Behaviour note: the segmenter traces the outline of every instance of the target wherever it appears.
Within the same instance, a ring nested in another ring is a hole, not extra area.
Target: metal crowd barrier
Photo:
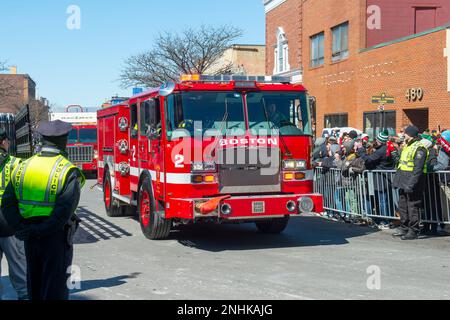
[[[350,174],[344,174],[340,169],[332,169],[326,170],[322,168],[316,168],[314,180],[314,192],[322,194],[324,199],[324,208],[328,211],[339,214],[342,216],[351,217],[357,216],[362,218],[365,214],[365,206],[360,195],[364,193],[364,186],[360,177]]]
[[[337,169],[331,169],[315,168],[314,185],[315,192],[321,193],[324,197],[324,208],[329,212],[336,213],[342,216],[353,217],[359,217],[363,219],[382,220],[399,220],[400,216],[398,211],[399,203],[399,191],[392,186],[395,171],[366,171],[360,175]],[[450,171],[430,173],[426,176],[423,199],[422,222],[436,224],[450,224]]]

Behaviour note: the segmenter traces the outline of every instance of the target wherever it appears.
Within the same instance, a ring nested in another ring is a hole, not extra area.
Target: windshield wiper
[[[290,158],[293,156],[288,147],[281,132],[281,128],[275,123],[269,120],[269,117],[266,105],[265,99],[263,97],[262,101],[263,103],[264,112],[266,120],[270,127],[270,130],[273,130],[274,128],[278,130],[279,134],[280,140],[284,148],[283,155],[284,156],[286,156]],[[270,124],[271,122],[272,124],[272,125]]]
[[[224,135],[223,132],[228,126],[227,125],[229,115],[228,110],[228,101],[229,100],[225,99],[225,113],[223,118],[221,122],[220,129],[220,133],[222,136]]]

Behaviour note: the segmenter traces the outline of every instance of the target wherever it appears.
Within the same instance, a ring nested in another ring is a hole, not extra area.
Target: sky
[[[160,1],[152,0],[71,0],[0,0],[0,61],[6,60],[9,66],[17,66],[19,74],[29,74],[37,84],[38,96],[47,98],[55,108],[62,108],[71,104],[78,104],[91,108],[99,107],[106,99],[114,95],[131,96],[131,89],[121,89],[118,79],[126,57],[149,50],[155,37],[159,32],[182,30],[187,27],[197,27],[201,25],[231,25],[242,29],[245,35],[236,42],[247,44],[265,44],[265,21],[263,0],[195,0],[191,1],[183,0]],[[76,5],[80,10],[80,29],[68,29],[67,21],[73,22],[73,11],[67,12],[70,5]]]

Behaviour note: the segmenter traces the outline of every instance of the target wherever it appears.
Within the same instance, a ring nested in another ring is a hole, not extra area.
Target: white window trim
[[[274,51],[274,70],[273,74],[279,74],[291,71],[290,70],[289,57],[289,50],[288,41],[284,32],[283,28],[279,27],[277,31],[277,35],[276,39],[277,39],[276,49]],[[282,56],[282,65],[280,65],[280,51]]]
[[[449,93],[450,91],[450,28],[446,30],[446,48],[444,48],[444,57],[448,58],[447,59],[447,89]]]
[[[285,0],[263,0],[263,3],[265,8],[265,12],[266,14],[277,7],[287,1]]]

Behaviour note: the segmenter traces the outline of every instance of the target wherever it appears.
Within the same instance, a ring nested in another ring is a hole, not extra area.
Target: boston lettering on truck
[[[158,89],[154,89],[131,98],[118,105],[98,111],[99,149],[98,183],[103,187],[105,207],[109,216],[127,215],[137,211],[143,233],[150,239],[165,239],[174,225],[202,222],[253,222],[262,233],[279,233],[285,229],[290,218],[306,213],[323,213],[323,200],[321,195],[313,193],[313,172],[311,164],[311,156],[313,143],[310,101],[304,86],[291,84],[289,78],[273,77],[215,76],[186,75],[177,83],[170,82]]]
[[[67,149],[69,160],[81,169],[84,173],[96,175],[97,173],[98,145],[97,147],[97,114],[94,112],[85,112],[81,106],[77,105],[70,105],[67,108],[65,113],[54,113],[50,114],[51,121],[60,120],[72,124],[73,130],[69,133]],[[70,112],[75,109],[79,112]]]

